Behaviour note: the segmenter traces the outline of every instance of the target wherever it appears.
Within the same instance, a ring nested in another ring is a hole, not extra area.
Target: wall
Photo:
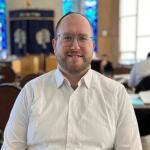
[[[25,4],[25,0],[6,0],[7,6],[7,10],[10,11],[8,10],[24,9],[37,9],[35,8],[40,9],[50,9],[55,11],[55,24],[62,15],[62,10],[61,6],[62,6],[61,0],[30,0],[31,2],[31,6],[29,7],[28,8]]]
[[[113,63],[116,66],[118,62],[119,50],[118,52],[119,46],[118,42],[119,38],[119,0],[100,0],[99,3],[99,10],[98,15],[99,13],[98,34],[98,44],[99,50],[97,55],[99,56],[105,53],[108,54],[108,55],[110,59]]]

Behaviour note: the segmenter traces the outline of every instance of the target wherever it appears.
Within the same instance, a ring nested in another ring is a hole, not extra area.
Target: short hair
[[[147,55],[147,58],[150,58],[150,51]]]
[[[67,13],[59,19],[59,20],[56,25],[55,30],[55,37],[56,37],[58,29],[63,19],[68,16],[72,14],[78,14],[84,17],[88,22],[91,27],[91,30],[92,28],[92,26],[90,22],[83,14],[76,12],[69,12]],[[92,30],[92,31],[93,31],[94,30]]]

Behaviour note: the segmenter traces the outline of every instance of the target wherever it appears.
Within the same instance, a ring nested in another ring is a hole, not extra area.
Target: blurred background
[[[146,59],[148,52],[150,52],[150,8],[149,10],[150,0],[0,0],[0,126],[0,135],[2,140],[2,134],[11,109],[16,97],[23,86],[30,80],[57,67],[57,61],[53,53],[51,42],[54,36],[54,28],[59,19],[65,14],[70,11],[79,12],[85,15],[89,20],[93,28],[94,36],[94,41],[96,45],[93,58],[91,65],[92,69],[102,73],[107,76],[124,84],[132,98],[131,97],[140,129],[140,133],[141,137],[146,136],[150,134],[150,105],[145,105],[144,101],[138,100],[139,96],[135,95],[134,90],[129,88],[127,84],[129,77],[130,70],[132,69],[133,65]],[[8,83],[9,93],[8,95],[8,89],[1,89],[1,88]],[[147,141],[145,139],[143,145],[149,143],[150,146],[150,136]],[[149,65],[146,69],[150,69]],[[147,149],[150,149],[148,145]],[[106,62],[108,62],[106,67]]]
[[[5,58],[11,55],[23,56],[27,54],[37,54],[44,53],[47,55],[53,52],[50,42],[53,37],[53,32],[55,25],[60,17],[66,13],[70,11],[80,12],[86,16],[90,21],[93,27],[94,34],[95,38],[96,47],[94,51],[96,56],[99,57],[103,54],[107,54],[115,67],[120,64],[125,65],[131,65],[146,58],[147,53],[150,51],[150,21],[148,20],[150,12],[149,5],[150,7],[150,0],[54,0],[56,1],[50,0],[0,0],[0,58]]]

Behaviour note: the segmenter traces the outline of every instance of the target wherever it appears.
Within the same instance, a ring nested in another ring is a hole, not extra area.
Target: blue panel
[[[98,0],[84,0],[82,4],[83,14],[87,17],[91,24],[93,28],[94,35],[94,39],[96,47],[95,46],[95,51],[97,51],[97,34],[98,36],[97,32],[98,32],[97,28],[98,20],[97,21],[98,15],[97,17],[98,12],[97,14],[98,8]],[[67,12],[74,11],[74,7],[73,0],[62,0],[63,4],[63,15],[67,13]],[[80,3],[80,0],[78,0],[78,3]]]
[[[73,4],[72,0],[62,0],[63,2],[63,15],[71,11],[73,11]]]
[[[0,3],[5,4],[5,0],[0,0]]]
[[[0,51],[4,50],[2,49],[6,50],[7,48],[7,43],[6,28],[6,7],[5,0],[0,0]]]
[[[97,51],[97,31],[98,33],[97,26],[98,22],[97,18],[98,18],[97,14],[99,13],[97,13],[98,7],[98,0],[85,0],[84,3],[84,7],[83,5],[84,11],[84,15],[87,17],[91,24],[93,28],[94,35],[94,39],[96,47],[95,46],[95,51]]]

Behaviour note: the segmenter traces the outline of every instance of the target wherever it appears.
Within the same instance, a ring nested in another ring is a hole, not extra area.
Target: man
[[[108,56],[107,54],[103,54],[101,57],[101,74],[102,72],[105,76],[110,77],[112,78],[113,74],[113,67],[111,61],[109,61]]]
[[[26,148],[29,150],[76,150],[74,149],[83,150],[109,150],[113,149],[120,150],[142,150],[141,145],[138,128],[134,112],[128,96],[123,86],[116,82],[103,76],[97,72],[90,69],[90,65],[93,53],[94,45],[92,39],[93,35],[91,26],[86,18],[80,14],[76,13],[69,13],[60,19],[56,27],[56,34],[53,43],[54,51],[59,64],[57,70],[52,71],[33,80],[24,87],[18,97],[12,111],[7,125],[5,131],[3,149],[22,150]]]
[[[150,51],[147,55],[147,59],[134,65],[130,73],[130,77],[128,83],[129,87],[133,88],[137,88],[136,87],[144,77],[149,76],[150,76]]]

